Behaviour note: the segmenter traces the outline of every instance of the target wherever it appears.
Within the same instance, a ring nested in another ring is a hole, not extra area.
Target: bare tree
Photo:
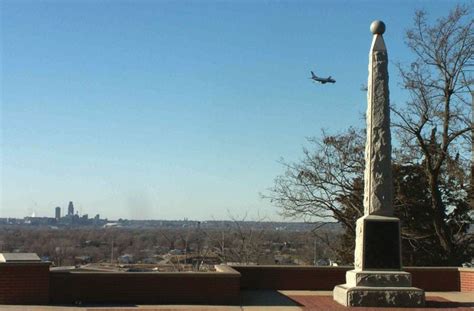
[[[260,264],[264,254],[262,251],[265,243],[265,234],[267,230],[262,218],[255,221],[246,221],[248,215],[245,215],[239,219],[234,216],[230,215],[232,222],[232,230],[230,231],[232,243],[228,248],[228,259],[232,260],[232,261],[244,264]]]
[[[362,205],[356,202],[363,202],[360,195],[362,183],[354,183],[354,179],[362,180],[364,164],[364,134],[354,129],[349,129],[346,133],[335,135],[328,135],[324,132],[322,139],[312,138],[308,140],[315,148],[311,150],[303,149],[304,158],[299,163],[282,163],[286,168],[285,174],[277,177],[274,185],[267,194],[262,195],[279,207],[282,215],[290,218],[303,217],[307,220],[318,219],[335,219],[355,233],[354,215],[359,217],[363,215]],[[344,212],[343,204],[353,211],[352,215]]]
[[[456,245],[455,234],[445,221],[450,208],[443,199],[443,179],[468,170],[463,170],[469,160],[465,155],[470,152],[470,131],[472,130],[470,116],[470,85],[472,81],[468,71],[472,65],[474,50],[473,23],[468,7],[458,6],[446,17],[438,19],[433,25],[428,24],[426,12],[421,11],[415,12],[414,27],[406,32],[406,43],[416,56],[416,60],[407,67],[399,65],[403,86],[410,93],[410,100],[403,106],[393,108],[395,119],[393,125],[398,129],[397,133],[405,159],[422,164],[428,179],[431,198],[431,208],[434,214],[433,225],[441,246],[446,253],[452,254]],[[462,188],[465,181],[458,177]]]
[[[227,263],[229,255],[229,249],[232,245],[233,239],[232,241],[232,236],[233,226],[228,225],[223,228],[213,228],[215,229],[208,228],[203,231],[209,243],[209,250],[216,254],[219,259],[221,263]]]

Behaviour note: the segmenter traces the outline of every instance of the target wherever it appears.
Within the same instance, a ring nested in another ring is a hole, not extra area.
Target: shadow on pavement
[[[447,308],[451,309],[462,308],[470,308],[474,307],[474,302],[455,302],[451,301],[438,297],[427,297],[426,302],[426,308]]]
[[[290,299],[286,296],[282,294],[277,291],[271,290],[241,290],[241,305],[244,306],[301,306],[301,305]]]

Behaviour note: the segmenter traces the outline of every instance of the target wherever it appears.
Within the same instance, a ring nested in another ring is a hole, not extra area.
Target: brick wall
[[[292,290],[332,290],[336,285],[345,283],[345,273],[353,267],[333,267],[289,266],[233,266],[233,268],[241,273],[241,285],[242,289],[269,289]],[[411,273],[413,286],[421,288],[427,291],[461,291],[459,272],[457,267],[405,267],[404,270]],[[471,280],[473,274],[466,274],[466,285]]]
[[[39,263],[0,263],[0,304],[33,304],[38,305],[47,304],[49,301],[49,264]]]
[[[50,283],[50,303],[55,304],[92,303],[152,304],[238,304],[240,292],[240,274],[235,272],[183,273],[127,273],[87,272],[51,272]]]
[[[323,267],[301,266],[231,266],[236,270],[241,273],[241,289],[269,289],[292,290],[332,290],[335,285],[345,283],[345,275],[346,271],[352,269],[349,267]]]
[[[423,289],[426,291],[460,291],[460,283],[459,272],[457,267],[404,267],[404,270],[412,274],[412,282],[413,286]]]
[[[460,280],[460,291],[465,292],[474,292],[474,268],[459,268]]]
[[[320,290],[332,290],[335,285],[345,283],[345,274],[351,267],[274,266],[216,266],[218,272],[206,273],[115,273],[93,272],[49,271],[48,264],[24,264],[2,263],[0,267],[0,304],[73,304],[77,302],[88,303],[160,304],[239,304],[240,289]],[[474,268],[438,267],[406,267],[405,270],[412,274],[413,286],[419,287],[427,291],[474,291]]]

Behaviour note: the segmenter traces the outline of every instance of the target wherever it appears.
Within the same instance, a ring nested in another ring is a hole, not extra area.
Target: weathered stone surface
[[[0,253],[0,263],[10,263],[15,262],[13,263],[24,262],[41,262],[41,260],[39,256],[35,253]]]
[[[393,195],[391,160],[391,144],[390,121],[388,78],[388,58],[387,53],[382,35],[375,34],[373,40],[369,56],[368,100],[368,105],[366,118],[367,124],[367,139],[365,152],[364,193],[364,214],[368,215],[372,214],[376,215],[389,216],[393,215],[392,199]]]
[[[333,292],[333,299],[344,306],[359,307],[363,306],[367,307],[419,307],[424,306],[425,302],[425,295],[423,290],[412,287],[366,287],[362,286],[354,287],[350,287],[346,285],[337,285]]]
[[[411,282],[411,274],[407,272],[401,271],[363,271],[351,270],[346,273],[346,285],[350,287],[362,286],[379,287],[410,287],[412,283]]]

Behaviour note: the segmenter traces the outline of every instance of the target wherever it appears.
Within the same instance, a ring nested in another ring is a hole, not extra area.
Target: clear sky
[[[444,15],[456,4],[450,1],[120,1],[11,1],[1,0],[1,200],[0,217],[53,216],[56,205],[66,209],[68,201],[73,201],[80,212],[115,219],[223,219],[248,213],[249,218],[281,219],[276,208],[259,197],[284,169],[277,161],[282,157],[289,161],[299,160],[306,137],[319,135],[322,128],[336,133],[350,126],[365,126],[362,115],[366,108],[366,94],[359,89],[367,79],[368,53],[372,36],[368,28],[372,20],[381,18],[387,25],[385,37],[391,63],[391,102],[401,103],[404,95],[399,90],[394,62],[411,60],[411,56],[404,44],[404,31],[411,25],[415,9],[425,8],[433,18]],[[317,85],[308,80],[310,69],[322,76],[332,75],[337,81],[335,85]]]

